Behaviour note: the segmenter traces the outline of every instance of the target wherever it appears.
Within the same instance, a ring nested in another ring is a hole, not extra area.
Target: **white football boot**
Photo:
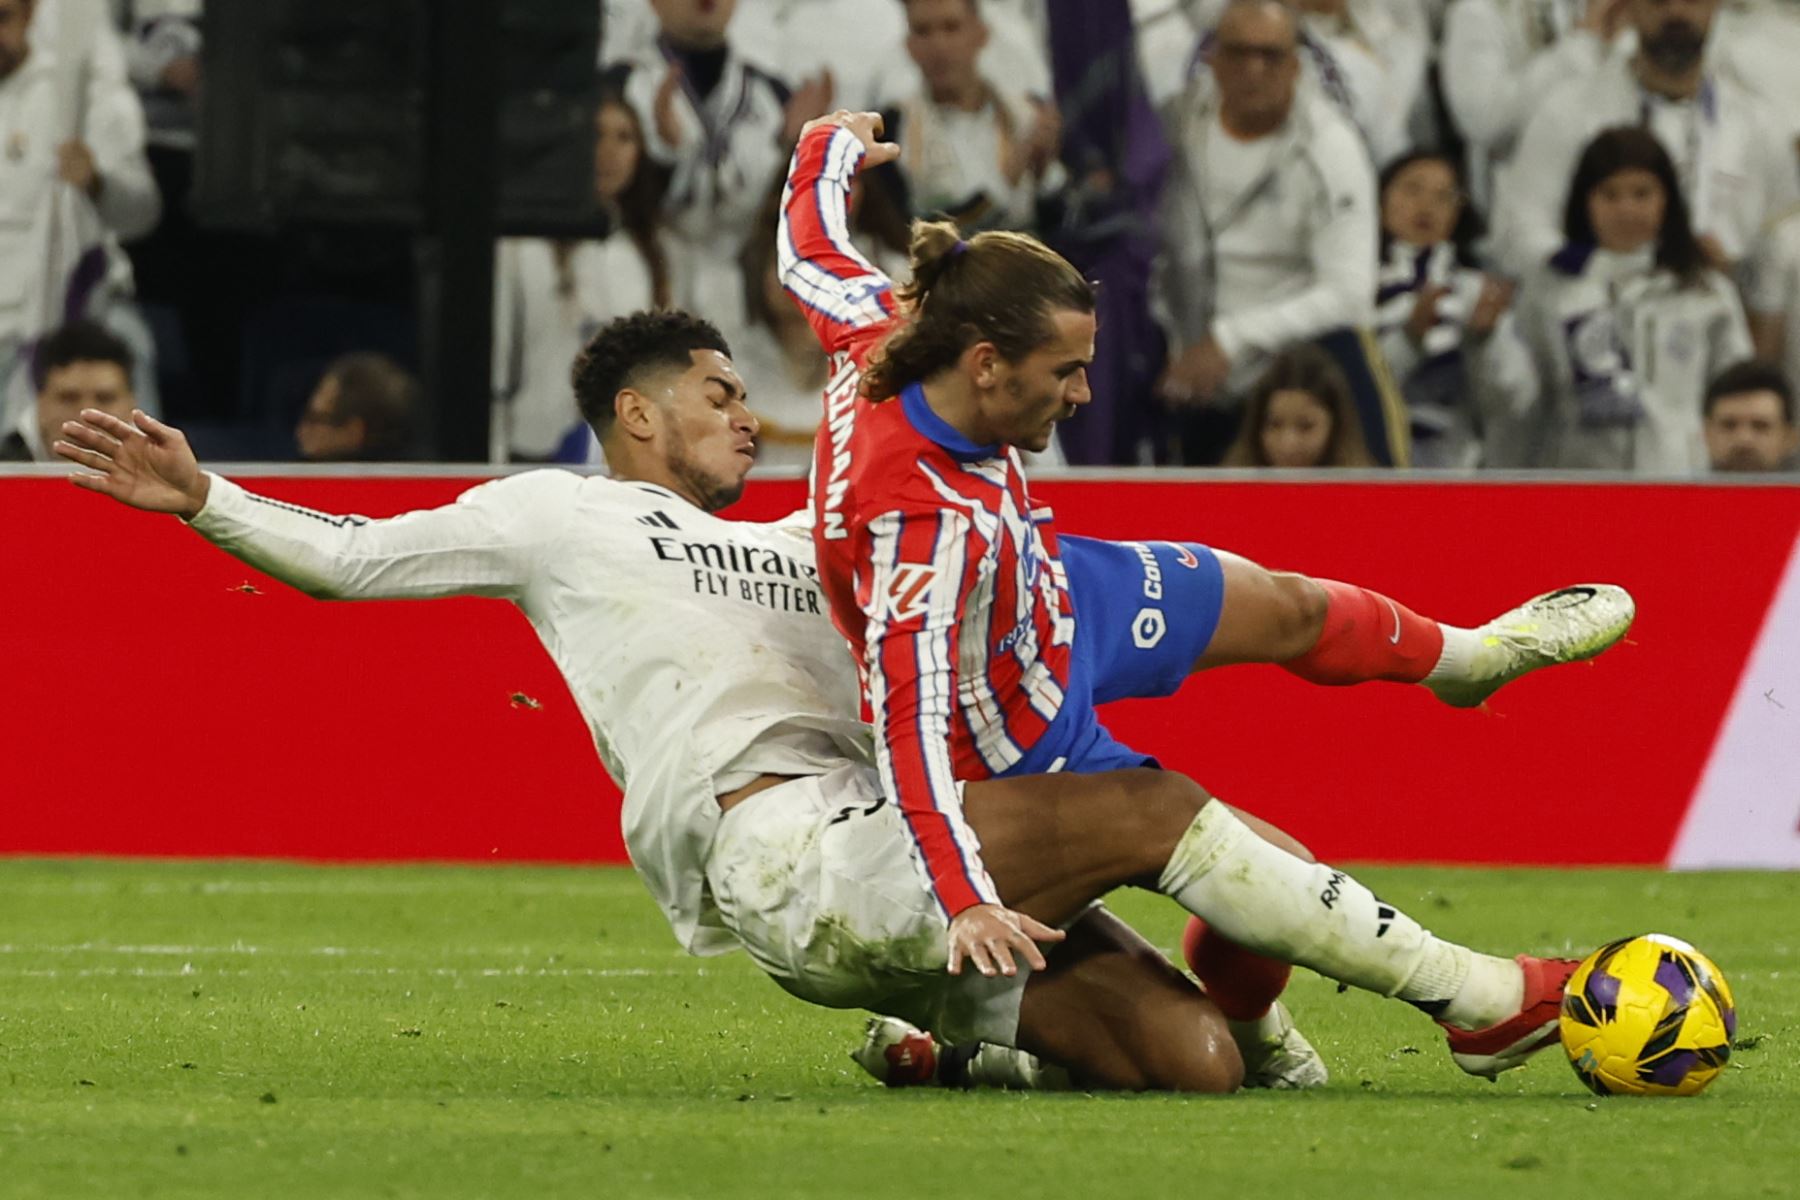
[[[850,1056],[863,1070],[888,1087],[938,1086],[952,1088],[999,1088],[1048,1091],[1069,1091],[1073,1086],[1066,1071],[1022,1050],[991,1043],[973,1042],[956,1045],[941,1045],[931,1034],[895,1017],[873,1016],[867,1023],[864,1041]]]
[[[867,1073],[888,1087],[927,1086],[935,1081],[938,1049],[932,1035],[900,1019],[887,1016],[872,1016],[867,1023],[864,1041],[851,1054],[852,1059]]]
[[[1255,1022],[1229,1022],[1244,1062],[1243,1087],[1288,1090],[1318,1087],[1328,1082],[1328,1071],[1319,1053],[1298,1030],[1284,1005],[1276,1001],[1266,1016]]]
[[[1621,586],[1602,584],[1568,586],[1535,598],[1477,628],[1482,640],[1474,661],[1461,677],[1426,680],[1425,684],[1443,703],[1460,708],[1477,708],[1501,686],[1542,667],[1591,659],[1617,642],[1628,631],[1635,616],[1635,601]]]

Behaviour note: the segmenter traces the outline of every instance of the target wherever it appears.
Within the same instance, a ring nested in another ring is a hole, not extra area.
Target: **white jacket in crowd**
[[[1607,48],[1597,35],[1576,25],[1581,6],[1571,0],[1453,0],[1446,13],[1440,55],[1440,81],[1445,104],[1467,142],[1467,166],[1470,195],[1485,212],[1491,208],[1495,173],[1511,158],[1523,127],[1547,94],[1562,81],[1591,74],[1602,63]]]
[[[1170,336],[1172,357],[1211,334],[1233,362],[1228,391],[1242,392],[1276,350],[1337,328],[1368,326],[1375,296],[1378,231],[1374,173],[1359,133],[1330,101],[1302,89],[1284,126],[1263,140],[1263,166],[1230,196],[1220,197],[1216,153],[1242,154],[1244,145],[1230,146],[1209,79],[1201,77],[1169,109],[1167,124],[1175,155],[1165,195],[1155,297]]]
[[[1794,152],[1771,115],[1770,102],[1725,72],[1708,73],[1697,98],[1680,103],[1645,94],[1632,72],[1629,53],[1617,53],[1589,75],[1567,80],[1549,93],[1526,125],[1511,163],[1498,180],[1494,246],[1508,268],[1522,277],[1561,245],[1564,208],[1573,173],[1584,148],[1600,131],[1619,125],[1647,125],[1670,154],[1683,186],[1695,232],[1715,236],[1734,262],[1752,250],[1765,223],[1800,197]]]
[[[1509,328],[1502,327],[1483,347],[1478,367],[1488,378],[1496,405],[1489,418],[1487,466],[1607,470],[1652,475],[1688,475],[1708,466],[1702,436],[1702,399],[1709,381],[1725,367],[1751,355],[1751,344],[1743,310],[1734,286],[1716,271],[1689,282],[1654,264],[1650,248],[1628,255],[1568,248],[1530,275],[1522,287]]]
[[[685,83],[675,91],[674,112],[680,135],[675,144],[665,139],[655,118],[657,93],[670,69],[668,61],[654,49],[631,59],[625,91],[628,103],[640,114],[646,155],[673,172],[663,209],[675,238],[691,251],[696,261],[694,306],[724,327],[736,327],[744,321],[742,283],[736,264],[744,242],[786,166],[789,152],[782,144],[787,94],[785,85],[732,50],[727,56],[722,76],[704,101]]]
[[[1362,133],[1374,163],[1381,166],[1428,138],[1429,118],[1423,113],[1432,43],[1421,6],[1392,0],[1349,0],[1338,15],[1303,13],[1303,28],[1313,47],[1305,62],[1327,95],[1337,99]]]
[[[1766,230],[1747,282],[1746,303],[1761,326],[1773,334],[1773,356],[1781,365],[1789,381],[1800,385],[1800,209],[1794,209],[1778,218]]]
[[[1791,0],[1731,0],[1720,10],[1708,50],[1715,68],[1764,97],[1784,139],[1792,143],[1800,134],[1800,48],[1800,5]]]
[[[23,64],[0,82],[0,340],[34,337],[59,323],[68,275],[85,252],[97,249],[106,256],[105,285],[129,293],[131,272],[117,242],[147,235],[161,217],[161,200],[144,152],[145,130],[142,108],[127,79],[123,49],[115,31],[102,20],[84,68],[59,60],[58,22],[45,19],[33,24],[31,52]],[[58,146],[76,135],[91,149],[103,185],[97,199],[77,191],[58,176]]]
[[[498,245],[495,279],[494,376],[495,390],[493,456],[496,460],[569,458],[561,452],[572,436],[586,448],[585,425],[575,406],[570,384],[570,365],[596,331],[613,319],[655,306],[651,268],[632,239],[621,230],[606,238],[560,243],[548,239],[507,238]],[[692,286],[686,254],[665,235],[661,240],[669,272],[672,306],[687,307]]]

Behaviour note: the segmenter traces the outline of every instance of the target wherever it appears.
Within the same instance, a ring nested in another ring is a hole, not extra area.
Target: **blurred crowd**
[[[904,277],[909,220],[947,214],[965,229],[1034,232],[1103,285],[1092,403],[1061,428],[1054,457],[1076,464],[1585,469],[1660,475],[1795,470],[1800,441],[1792,382],[1800,368],[1800,0],[821,0],[604,0],[593,154],[593,236],[505,239],[496,249],[493,461],[587,461],[594,449],[569,396],[568,367],[580,343],[609,318],[654,305],[703,313],[727,334],[761,420],[764,463],[804,465],[818,418],[826,363],[775,274],[776,207],[788,156],[803,121],[834,108],[880,109],[902,158],[859,179],[850,233],[871,263]],[[353,230],[252,233],[207,228],[190,210],[205,28],[202,0],[0,0],[0,457],[40,459],[62,413],[87,405],[148,408],[190,425],[213,456],[383,460],[429,454],[416,373],[418,330],[405,250]]]

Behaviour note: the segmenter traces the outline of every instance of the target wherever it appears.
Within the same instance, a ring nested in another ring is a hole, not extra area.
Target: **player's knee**
[[[1108,817],[1112,827],[1126,832],[1132,846],[1142,854],[1141,869],[1151,873],[1160,872],[1177,842],[1211,798],[1204,788],[1183,774],[1171,771],[1146,771],[1134,785],[1133,803],[1114,810]]]
[[[1155,1081],[1150,1085],[1157,1090],[1218,1094],[1233,1092],[1241,1086],[1244,1074],[1242,1057],[1221,1014],[1209,1006],[1209,1010],[1198,1014],[1195,1024],[1171,1054],[1150,1065],[1148,1072]]]
[[[1314,648],[1324,630],[1329,599],[1327,592],[1314,580],[1304,575],[1274,571],[1270,576],[1275,599],[1272,607],[1280,649],[1274,657],[1277,662],[1302,656]]]

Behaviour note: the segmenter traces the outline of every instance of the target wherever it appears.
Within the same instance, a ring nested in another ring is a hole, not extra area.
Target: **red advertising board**
[[[1103,714],[1118,735],[1236,803],[1285,825],[1324,856],[1360,860],[1519,863],[1652,863],[1677,862],[1799,862],[1800,665],[1779,647],[1800,642],[1800,488],[1485,482],[1252,482],[1152,476],[1043,480],[1033,490],[1056,508],[1063,530],[1106,537],[1200,539],[1275,566],[1366,584],[1442,620],[1473,625],[1534,593],[1581,580],[1618,581],[1637,594],[1641,616],[1628,641],[1595,663],[1541,674],[1502,692],[1485,712],[1450,711],[1414,687],[1315,688],[1274,667],[1232,668],[1193,680],[1175,699],[1115,704]],[[1,624],[0,853],[286,857],[333,860],[622,861],[617,799],[574,704],[523,618],[503,602],[483,600],[338,604],[310,600],[246,568],[170,519],[136,513],[50,477],[0,477],[0,553],[8,618]],[[471,478],[246,478],[249,487],[309,507],[379,516],[451,500]],[[731,515],[775,517],[802,499],[797,481],[757,484]],[[1735,836],[1737,803],[1758,811],[1753,845]]]

